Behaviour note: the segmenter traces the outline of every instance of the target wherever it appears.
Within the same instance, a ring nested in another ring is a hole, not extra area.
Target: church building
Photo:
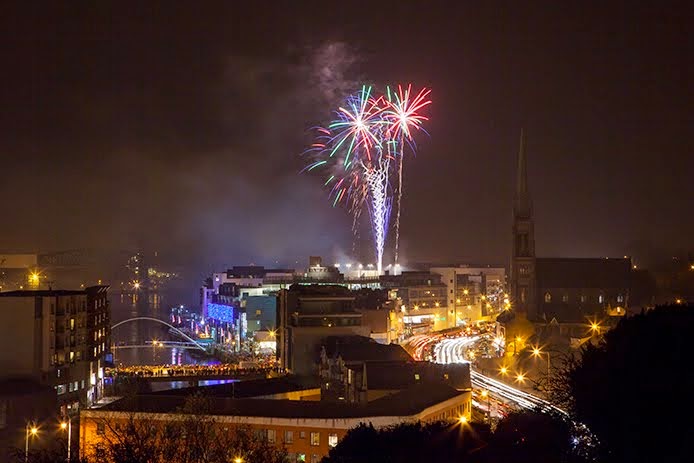
[[[524,134],[521,132],[517,171],[516,189],[513,203],[512,252],[510,266],[510,286],[512,306],[517,317],[525,318],[534,325],[535,332],[555,333],[576,342],[589,336],[597,329],[605,329],[615,323],[628,310],[630,281],[632,266],[630,258],[584,258],[562,257],[536,257],[533,207],[527,179],[527,159]]]

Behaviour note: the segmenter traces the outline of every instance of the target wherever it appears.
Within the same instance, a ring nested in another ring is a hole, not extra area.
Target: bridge
[[[147,341],[143,344],[123,344],[119,345],[113,344],[111,349],[118,350],[123,349],[146,348],[167,348],[190,349],[194,349],[198,350],[200,349],[198,344],[192,342],[170,341]]]
[[[203,352],[207,352],[206,347],[202,344],[193,339],[185,333],[179,329],[167,322],[163,320],[157,318],[151,317],[134,317],[119,322],[111,326],[111,330],[112,330],[127,323],[130,323],[138,321],[149,321],[159,323],[167,326],[188,341],[187,348],[196,348],[203,351]],[[145,347],[152,347],[151,345],[149,346],[145,345]],[[142,347],[141,345],[138,347]]]

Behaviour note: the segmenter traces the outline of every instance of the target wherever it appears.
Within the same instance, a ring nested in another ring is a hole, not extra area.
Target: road
[[[567,415],[564,411],[553,405],[548,401],[498,380],[474,371],[471,365],[471,377],[473,388],[477,390],[474,399],[476,406],[485,410],[491,408],[494,415],[502,415],[506,404],[523,409],[534,409],[538,408],[550,411],[555,411]],[[431,349],[433,360],[437,363],[469,363],[463,353],[481,339],[481,335],[450,337],[439,335],[419,335],[408,343],[415,359],[422,360],[424,355]],[[489,399],[481,397],[480,391],[488,391]]]

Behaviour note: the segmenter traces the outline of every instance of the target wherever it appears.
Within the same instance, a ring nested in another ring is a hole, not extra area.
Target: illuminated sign
[[[230,323],[234,323],[234,308],[231,306],[220,304],[212,303],[208,303],[208,317],[220,321]]]

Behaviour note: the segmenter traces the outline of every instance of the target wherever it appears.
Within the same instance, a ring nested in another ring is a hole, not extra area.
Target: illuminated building
[[[263,439],[272,444],[284,445],[289,453],[289,461],[318,463],[344,437],[348,430],[364,422],[378,428],[409,422],[446,420],[454,422],[463,417],[469,421],[471,417],[471,396],[469,370],[461,371],[460,377],[444,372],[444,365],[434,365],[432,369],[418,361],[420,365],[391,363],[386,366],[362,369],[368,372],[369,380],[360,375],[358,385],[359,393],[349,400],[326,393],[316,379],[289,377],[250,381],[197,388],[173,390],[134,396],[94,409],[82,411],[80,417],[80,442],[81,456],[89,458],[99,452],[112,430],[121,427],[131,419],[147,421],[153,426],[162,426],[180,419],[180,411],[189,395],[202,390],[210,404],[211,416],[220,427],[249,426]]]
[[[314,372],[318,350],[327,336],[359,335],[368,337],[370,333],[369,327],[363,325],[362,316],[354,307],[355,296],[347,287],[336,285],[304,285],[294,284],[287,290],[281,290],[278,295],[278,312],[277,351],[281,367],[295,374],[310,374]]]
[[[64,411],[78,408],[80,403],[89,405],[101,398],[103,394],[103,371],[110,348],[110,304],[108,298],[108,286],[94,286],[79,290],[28,290],[4,292],[0,293],[0,312],[13,315],[7,318],[8,322],[0,325],[0,354],[1,376],[9,378],[28,378],[55,389],[58,403]]]

